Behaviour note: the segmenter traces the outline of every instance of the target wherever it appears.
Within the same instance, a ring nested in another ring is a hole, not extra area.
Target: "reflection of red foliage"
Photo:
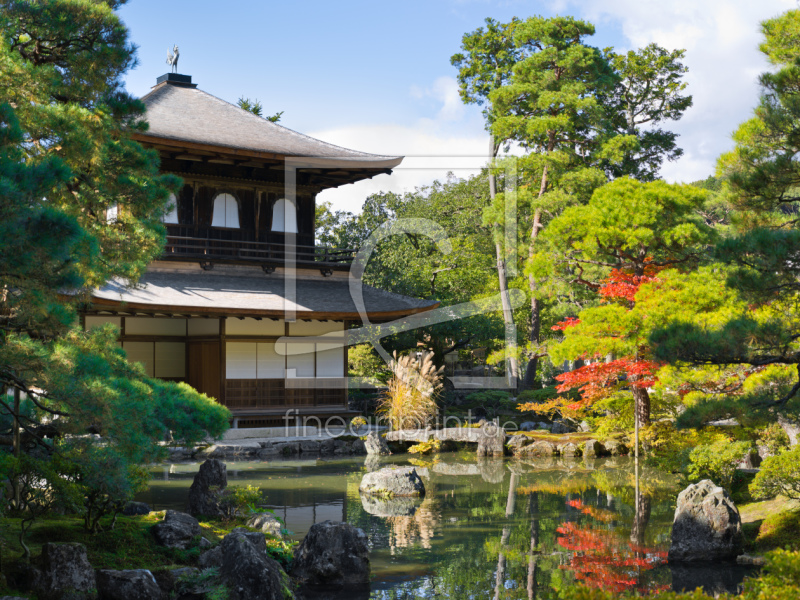
[[[567,501],[567,505],[591,517],[596,520],[606,523],[609,523],[618,518],[616,514],[611,511],[588,505],[586,505],[579,499]]]
[[[618,593],[634,589],[640,592],[648,592],[661,591],[670,587],[644,584],[639,579],[640,572],[650,570],[666,561],[667,553],[654,548],[640,546],[631,543],[614,530],[597,527],[590,524],[580,525],[575,522],[564,522],[556,530],[560,534],[556,542],[567,551],[573,552],[571,562],[561,567],[575,572],[576,579],[585,585]],[[607,523],[617,517],[613,512],[585,505],[579,500],[567,501],[567,504],[585,514]]]

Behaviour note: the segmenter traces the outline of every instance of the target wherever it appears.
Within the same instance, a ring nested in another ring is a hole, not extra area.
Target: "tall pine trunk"
[[[516,353],[516,334],[511,306],[507,280],[506,262],[503,247],[496,237],[495,242],[497,270],[505,332],[507,338],[514,338],[511,347],[511,355],[507,360],[510,377],[509,385],[515,390],[519,385],[520,373]],[[490,140],[490,159],[489,180],[490,198],[493,205],[497,191],[496,178],[492,171],[493,162],[497,155],[498,147],[492,134]]]
[[[533,357],[529,359],[521,389],[526,390],[533,388],[538,367],[538,349],[541,339],[541,314],[542,302],[536,297],[537,283],[533,276],[529,274],[529,288],[531,295],[531,311],[529,337],[534,353]],[[536,240],[542,227],[542,208],[537,208],[534,213],[530,236],[529,259],[534,253]],[[544,165],[538,197],[540,198],[545,193],[548,183],[548,166]],[[548,152],[552,151],[555,144],[551,133],[551,140],[548,146]]]

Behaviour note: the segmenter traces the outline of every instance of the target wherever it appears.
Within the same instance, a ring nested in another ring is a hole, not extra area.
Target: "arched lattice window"
[[[272,231],[279,232],[287,232],[298,233],[297,222],[296,207],[294,203],[287,199],[279,199],[275,204],[273,208]]]
[[[163,221],[166,224],[179,224],[177,204],[177,199],[175,195],[171,193],[169,199],[169,203],[170,209],[168,213],[164,216]]]
[[[238,202],[234,196],[228,193],[224,193],[216,196],[214,200],[212,223],[212,227],[240,228],[239,219]]]

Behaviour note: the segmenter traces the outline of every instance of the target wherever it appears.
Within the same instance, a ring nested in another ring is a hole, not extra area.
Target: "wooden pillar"
[[[349,339],[348,329],[349,329],[350,322],[344,319],[343,324],[343,335],[345,344],[344,346],[343,359],[344,389],[344,406],[345,410],[349,410],[349,382],[348,359],[349,346],[347,343]]]
[[[226,321],[227,317],[220,317],[219,321],[220,359],[220,397],[219,399],[220,403],[227,406],[226,397]]]

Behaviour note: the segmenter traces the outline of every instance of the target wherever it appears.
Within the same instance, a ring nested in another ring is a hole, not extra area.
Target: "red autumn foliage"
[[[552,330],[558,331],[562,331],[579,323],[580,319],[573,317],[569,317],[564,320],[551,327]]]
[[[598,362],[582,366],[577,369],[557,376],[556,379],[561,383],[557,387],[557,392],[562,393],[579,387],[581,392],[581,400],[568,407],[574,410],[589,405],[613,392],[623,381],[632,386],[644,388],[652,386],[656,381],[655,372],[660,368],[660,364],[653,361],[642,360],[636,361],[630,358],[623,358],[608,362]]]
[[[662,366],[654,361],[644,360],[636,360],[632,357],[625,357],[609,362],[596,362],[555,377],[561,383],[556,387],[559,394],[579,387],[581,394],[581,401],[566,405],[567,409],[576,411],[589,406],[598,400],[607,396],[623,385],[642,388],[648,388],[656,382],[655,372]],[[655,280],[659,269],[648,265],[643,275],[639,276],[619,269],[613,269],[597,292],[607,300],[616,300],[625,302],[632,308],[635,301],[635,295],[642,284]],[[551,329],[563,331],[580,323],[579,318],[569,317]]]
[[[642,284],[655,280],[659,269],[649,266],[645,268],[645,275],[637,276],[632,274],[618,269],[613,269],[597,292],[606,299],[625,300],[631,303],[635,302],[635,296]]]

